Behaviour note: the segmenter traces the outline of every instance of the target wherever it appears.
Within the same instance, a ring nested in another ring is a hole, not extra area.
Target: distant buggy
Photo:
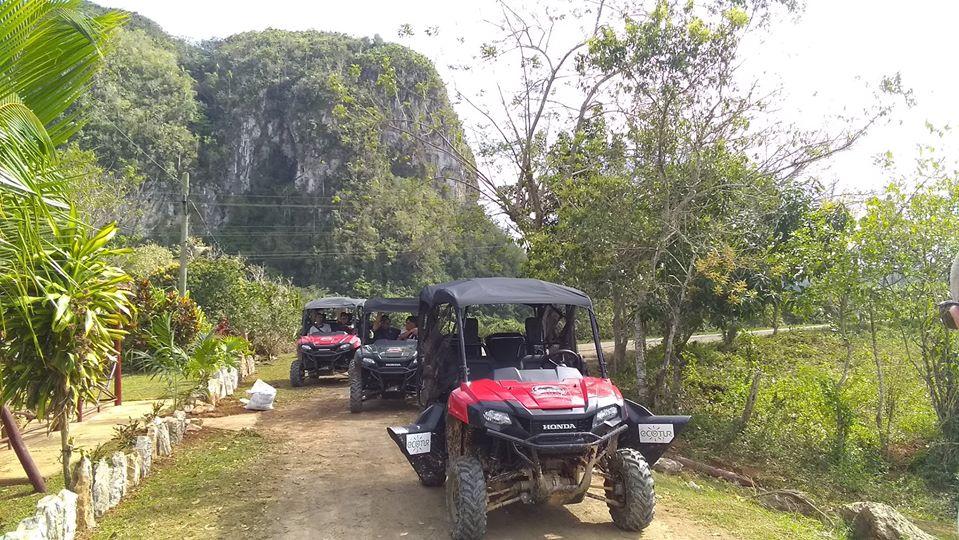
[[[375,339],[372,327],[374,317],[379,313],[416,314],[418,307],[418,300],[413,298],[372,298],[365,301],[360,322],[362,345],[356,352],[349,369],[350,383],[350,393],[349,406],[351,412],[361,412],[364,401],[376,398],[397,398],[401,399],[418,395],[420,383],[416,340]]]
[[[300,336],[297,341],[297,357],[290,365],[290,382],[293,387],[302,386],[307,377],[317,378],[321,376],[347,372],[352,356],[361,344],[354,326],[360,308],[363,304],[363,300],[343,297],[329,297],[311,301],[304,306]],[[336,319],[341,313],[347,313],[347,320],[344,324]]]

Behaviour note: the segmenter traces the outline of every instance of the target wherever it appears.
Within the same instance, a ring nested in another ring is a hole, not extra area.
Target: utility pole
[[[178,289],[180,297],[186,297],[187,288],[188,241],[189,231],[189,220],[188,199],[190,187],[189,172],[184,172],[182,182],[182,214],[181,231],[180,254],[180,263],[178,281]]]

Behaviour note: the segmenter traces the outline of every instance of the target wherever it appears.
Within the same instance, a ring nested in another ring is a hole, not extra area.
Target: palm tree
[[[63,192],[63,175],[58,169],[56,149],[78,129],[83,111],[76,106],[77,97],[87,89],[114,31],[123,23],[125,16],[115,11],[92,17],[84,12],[81,0],[0,0],[0,400],[48,415],[61,430],[65,482],[70,483],[69,421],[78,399],[92,395],[114,341],[129,310],[129,299],[122,286],[127,277],[104,261],[113,252],[105,246],[116,233],[115,225],[95,231],[81,223]]]

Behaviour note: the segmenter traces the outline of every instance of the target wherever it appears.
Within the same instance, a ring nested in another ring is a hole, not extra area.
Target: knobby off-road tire
[[[359,359],[354,357],[350,362],[348,371],[350,384],[349,409],[351,413],[357,413],[362,412],[363,403],[362,395],[363,389],[362,374],[362,370]]]
[[[641,531],[652,522],[655,512],[655,499],[654,482],[647,462],[639,451],[627,448],[618,450],[608,460],[606,468],[610,478],[605,481],[608,497],[622,502],[622,506],[607,505],[614,524],[619,528],[628,531]]]
[[[301,387],[304,383],[305,372],[302,361],[301,359],[296,359],[291,363],[290,370],[290,381],[292,387]]]
[[[485,535],[487,523],[487,491],[484,473],[481,464],[477,458],[470,456],[460,456],[450,459],[448,466],[446,484],[446,501],[449,518],[451,538],[455,540],[479,540]]]

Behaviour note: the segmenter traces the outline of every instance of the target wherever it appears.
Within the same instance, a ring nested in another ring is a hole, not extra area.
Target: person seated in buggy
[[[353,333],[352,319],[350,314],[345,311],[341,311],[338,316],[336,322],[330,325],[332,331],[341,331],[349,333]]]
[[[381,340],[397,340],[400,334],[400,330],[392,326],[390,316],[387,314],[382,314],[377,321],[373,329],[373,341],[375,342]]]
[[[311,315],[311,319],[312,323],[308,331],[308,335],[314,335],[324,333],[329,333],[332,331],[331,326],[327,323],[325,314],[320,310],[314,310]]]
[[[411,315],[406,318],[404,329],[398,336],[398,340],[416,340],[418,333],[417,320],[416,316]]]

